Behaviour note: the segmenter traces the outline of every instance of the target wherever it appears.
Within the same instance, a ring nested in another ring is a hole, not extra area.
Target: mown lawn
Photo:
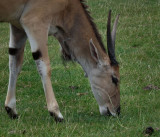
[[[9,30],[8,24],[0,24],[0,105],[0,136],[42,136],[71,137],[75,136],[90,137],[139,137],[148,136],[142,132],[149,126],[154,128],[153,136],[160,137],[160,0],[87,0],[90,10],[95,21],[102,36],[103,40],[106,46],[106,27],[107,17],[109,9],[112,9],[114,19],[119,12],[120,14],[120,19],[117,32],[116,51],[117,58],[120,63],[121,87],[121,105],[122,109],[120,117],[116,118],[112,117],[106,117],[100,116],[97,104],[92,94],[88,80],[84,77],[84,73],[79,65],[75,63],[67,63],[65,67],[60,57],[58,42],[50,36],[48,44],[52,70],[52,82],[54,90],[62,112],[65,118],[65,123],[58,123],[57,125],[47,111],[45,98],[40,78],[36,69],[35,63],[32,58],[29,44],[27,43],[25,51],[25,57],[21,74],[18,79],[17,88],[17,109],[20,116],[18,120],[11,120],[7,115],[4,109],[4,103],[7,90],[9,69],[8,68],[8,52]],[[78,93],[84,93],[81,97]]]

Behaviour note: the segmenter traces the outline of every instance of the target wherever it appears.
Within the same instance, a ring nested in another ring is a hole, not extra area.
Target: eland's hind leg
[[[16,117],[17,119],[16,104],[16,94],[15,96],[16,85],[18,74],[20,73],[23,60],[24,48],[26,40],[26,35],[24,31],[18,29],[12,25],[10,25],[10,35],[9,52],[9,71],[10,69],[9,79],[8,90],[5,102],[5,108],[10,117],[15,119]]]
[[[21,20],[23,25],[22,25],[28,37],[31,47],[33,57],[37,66],[38,71],[41,77],[45,94],[46,98],[48,111],[49,111],[51,116],[54,116],[55,120],[59,122],[63,121],[63,117],[61,113],[60,112],[59,107],[57,102],[52,88],[51,79],[51,73],[50,62],[48,54],[48,48],[46,44],[47,44],[48,38],[48,24],[45,23],[41,21],[38,21],[34,22],[35,20],[32,22],[31,19],[29,23],[28,21],[30,19],[23,19]]]

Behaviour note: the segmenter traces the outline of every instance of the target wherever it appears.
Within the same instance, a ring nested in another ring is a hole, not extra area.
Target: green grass
[[[70,137],[74,136],[91,137],[142,137],[146,135],[143,132],[146,127],[151,126],[155,129],[153,136],[160,136],[160,109],[160,90],[153,89],[149,90],[144,90],[144,87],[151,85],[160,87],[160,6],[160,0],[87,0],[90,10],[95,21],[102,36],[103,40],[106,46],[106,29],[107,15],[110,8],[113,12],[113,20],[119,12],[120,14],[120,19],[118,27],[116,45],[116,52],[117,58],[120,63],[121,87],[121,105],[122,109],[120,118],[106,117],[100,116],[97,104],[93,96],[87,79],[85,78],[82,70],[78,64],[68,63],[65,68],[60,57],[58,42],[50,36],[48,45],[52,71],[52,83],[61,111],[65,118],[65,123],[58,123],[57,125],[47,111],[45,98],[40,78],[36,69],[35,63],[32,58],[29,44],[27,43],[25,51],[25,57],[21,74],[18,79],[17,86],[17,107],[20,117],[18,120],[11,120],[7,115],[4,109],[4,103],[7,90],[9,69],[8,71],[8,52],[9,30],[8,24],[0,24],[0,96],[0,136],[51,136]],[[68,86],[75,86],[79,88],[73,90]],[[78,96],[77,93],[88,93],[82,96]]]

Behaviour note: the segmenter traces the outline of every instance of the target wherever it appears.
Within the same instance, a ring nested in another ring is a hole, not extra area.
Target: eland
[[[9,116],[14,119],[18,117],[16,109],[16,85],[17,79],[22,67],[25,43],[27,39],[29,40],[33,57],[37,66],[38,71],[41,77],[46,98],[47,106],[50,115],[54,117],[56,121],[63,122],[63,117],[61,113],[52,88],[51,79],[51,69],[47,46],[48,36],[53,36],[60,42],[62,56],[66,60],[73,60],[77,62],[81,65],[89,80],[93,94],[98,104],[101,115],[111,115],[115,116],[120,114],[120,92],[119,83],[120,79],[119,72],[119,65],[116,59],[115,52],[115,47],[116,31],[119,15],[117,17],[113,26],[113,29],[111,33],[111,11],[109,11],[107,30],[107,46],[108,50],[106,51],[100,35],[87,9],[88,6],[85,4],[85,0],[0,0],[0,22],[8,22],[10,25],[9,59],[9,68],[10,72],[9,77],[9,81],[7,94],[5,102],[5,108]]]

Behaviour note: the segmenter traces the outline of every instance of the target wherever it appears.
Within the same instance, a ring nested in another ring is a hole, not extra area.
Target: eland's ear
[[[90,50],[92,58],[96,61],[96,63],[100,62],[97,60],[99,60],[98,57],[98,52],[96,46],[94,44],[92,38],[89,43]]]
[[[108,62],[104,59],[103,54],[102,52],[101,54],[99,50],[98,50],[93,42],[92,38],[89,43],[90,50],[92,58],[94,59],[96,63],[104,66],[104,65],[108,65]]]

